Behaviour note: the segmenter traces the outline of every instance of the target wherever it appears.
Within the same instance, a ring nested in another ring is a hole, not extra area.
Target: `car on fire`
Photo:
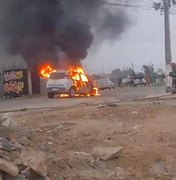
[[[88,79],[88,76],[83,73],[78,71],[62,70],[56,70],[58,71],[53,71],[47,81],[46,88],[48,98],[52,98],[56,95],[58,95],[65,94],[70,96],[68,97],[75,97],[75,95],[93,95],[97,92],[94,91],[97,89],[95,89],[92,81]]]

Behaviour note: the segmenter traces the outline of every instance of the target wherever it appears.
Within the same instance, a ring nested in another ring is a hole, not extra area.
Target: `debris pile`
[[[69,151],[64,154],[63,157],[60,157],[56,154],[52,152],[46,151],[33,146],[34,139],[33,138],[33,131],[30,129],[21,128],[21,127],[13,118],[11,113],[5,113],[3,117],[0,120],[0,180],[40,180],[71,179],[75,180],[84,179],[109,179],[113,180],[117,179],[127,179],[131,177],[131,174],[124,169],[119,167],[109,167],[107,161],[114,159],[119,157],[123,149],[122,147],[94,147],[91,152],[75,152]],[[63,126],[59,126],[56,131],[63,130],[69,130]],[[58,167],[61,169],[56,172],[56,167]],[[5,128],[6,133],[2,132]],[[55,132],[54,128],[51,132]],[[40,132],[44,132],[41,129]]]
[[[113,159],[118,157],[120,152],[122,151],[122,147],[94,147],[92,153],[78,152],[71,153],[70,156],[68,164],[71,171],[72,171],[72,175],[73,179],[97,179],[110,180],[108,179],[114,180],[118,179],[120,180],[129,179],[132,175],[126,170],[122,168],[118,167],[114,168],[110,167],[106,164],[106,161]]]
[[[1,172],[0,179],[8,180],[10,178],[15,180],[19,179],[20,180],[37,179],[41,178],[46,179],[47,177],[47,164],[46,166],[47,159],[46,155],[42,152],[41,151],[37,151],[29,147],[18,144],[18,142],[10,142],[8,139],[4,138],[0,138],[0,170]]]
[[[15,127],[16,128],[17,128],[17,124],[15,120],[11,118],[11,113],[5,113],[1,119],[0,122],[0,180],[37,180],[39,179],[44,180],[48,180],[51,178],[47,177],[47,157],[43,152],[39,151],[37,151],[27,146],[31,143],[29,137],[23,135],[19,138],[15,139],[11,137]]]

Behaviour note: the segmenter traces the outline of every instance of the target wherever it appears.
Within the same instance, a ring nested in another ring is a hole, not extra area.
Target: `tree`
[[[135,76],[135,73],[133,69],[128,67],[126,68],[124,67],[122,71],[122,77],[124,78],[128,78],[129,76],[132,77],[130,76]]]
[[[114,78],[118,78],[122,76],[122,73],[120,69],[118,68],[116,69],[111,72],[111,76]]]
[[[144,70],[145,75],[147,76],[151,76],[151,78],[154,73],[154,68],[153,64],[149,64],[151,65],[144,65],[142,66]]]
[[[153,64],[149,64],[151,65],[144,65],[142,66],[144,71],[146,81],[148,85],[151,84],[152,81],[154,81],[154,68]]]

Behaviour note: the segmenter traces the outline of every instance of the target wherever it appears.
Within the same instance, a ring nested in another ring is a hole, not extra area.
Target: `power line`
[[[115,8],[120,8],[124,7],[122,8],[127,8],[131,10],[136,10],[140,9],[145,10],[153,10],[152,2],[151,4],[148,4],[144,3],[146,4],[140,3],[141,4],[136,4],[132,3],[134,4],[128,3],[118,3],[106,1],[104,1],[104,5],[108,7],[108,8],[111,7],[111,8],[113,7],[115,11]]]
[[[164,6],[162,2],[157,1],[157,2],[154,0],[150,0],[150,3],[149,0],[142,0],[139,2],[136,1],[136,2],[133,0],[133,4],[128,2],[130,2],[130,0],[127,0],[128,3],[123,3],[118,1],[120,0],[116,0],[119,2],[117,4],[116,1],[109,1],[107,0],[102,3],[106,6],[110,6],[107,8],[111,8],[111,10],[117,10],[117,9],[122,7],[137,10],[137,9],[148,10],[154,10],[152,9],[159,10],[159,8],[162,15],[164,12]],[[172,7],[174,6],[170,6],[173,8],[169,10],[171,15],[176,15],[176,11],[173,10],[176,10],[176,9]],[[175,5],[174,1],[176,0],[170,0],[172,1],[171,3]]]
[[[122,7],[135,8],[151,8],[153,7],[145,4],[141,5],[143,4],[139,5],[131,4],[127,3],[129,4],[120,3],[116,3],[104,2],[105,5],[114,6],[118,7]]]

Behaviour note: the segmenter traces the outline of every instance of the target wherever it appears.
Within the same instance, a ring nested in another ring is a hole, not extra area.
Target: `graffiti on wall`
[[[4,94],[6,95],[10,95],[17,96],[24,95],[28,93],[27,90],[28,92],[27,84],[28,86],[27,81],[27,70],[13,70],[9,71],[5,71],[3,72],[4,86]]]

